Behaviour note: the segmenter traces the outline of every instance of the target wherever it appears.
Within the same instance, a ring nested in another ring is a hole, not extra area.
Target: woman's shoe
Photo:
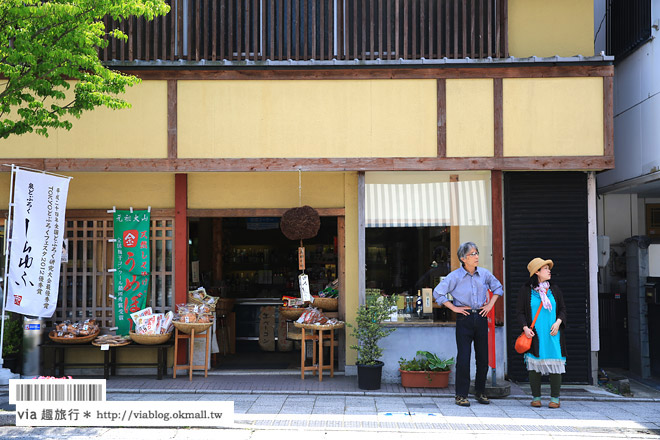
[[[540,398],[539,400],[537,400],[536,399],[532,401],[531,404],[532,407],[541,407],[542,405]]]
[[[560,403],[559,401],[555,402],[551,401],[548,406],[550,408],[560,408]]]

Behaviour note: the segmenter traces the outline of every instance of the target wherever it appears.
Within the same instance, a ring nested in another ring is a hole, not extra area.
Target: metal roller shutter
[[[526,268],[528,262],[536,256],[554,261],[553,278],[562,289],[567,309],[567,320],[565,334],[567,349],[567,361],[564,382],[575,383],[590,383],[591,367],[589,323],[587,179],[585,172],[522,172],[518,173],[504,173],[504,194],[505,260],[508,357],[508,377],[516,381],[527,381],[528,377],[522,356],[513,349],[515,340],[521,331],[515,317],[516,300],[520,287],[529,277]]]

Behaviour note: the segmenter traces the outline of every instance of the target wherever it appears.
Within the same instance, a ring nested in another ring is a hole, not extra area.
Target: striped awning
[[[365,184],[365,215],[366,227],[402,227],[425,226],[485,226],[490,224],[489,200],[487,200],[486,181],[482,180],[471,181],[399,184]]]

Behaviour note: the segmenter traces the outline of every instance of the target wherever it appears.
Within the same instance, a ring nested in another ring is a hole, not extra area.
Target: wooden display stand
[[[330,377],[334,377],[335,338],[335,329],[343,328],[343,323],[334,325],[325,325],[303,324],[295,322],[294,325],[301,329],[301,379],[304,380],[306,371],[312,371],[319,376],[319,381],[322,381],[323,370],[330,370]],[[305,347],[306,341],[312,341],[313,346],[312,363],[311,367],[304,364],[306,359],[305,352]],[[330,350],[330,362],[328,366],[323,363],[323,347],[325,342],[329,342]]]
[[[195,335],[195,330],[193,329],[190,334],[181,333],[178,328],[175,328],[174,362],[173,365],[173,378],[176,378],[177,369],[185,369],[189,370],[189,380],[192,381],[193,370],[204,370],[204,377],[208,377],[208,359],[210,348],[210,328]],[[194,342],[195,338],[201,338],[205,340],[205,348],[204,365],[194,365]],[[189,348],[189,353],[188,364],[182,365],[177,365],[178,355],[179,341],[188,340]]]

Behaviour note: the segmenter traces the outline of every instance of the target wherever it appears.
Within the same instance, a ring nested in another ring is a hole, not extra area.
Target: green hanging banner
[[[150,212],[145,210],[132,212],[124,210],[117,210],[114,214],[114,235],[115,239],[114,256],[114,285],[115,323],[118,335],[127,335],[133,324],[130,314],[145,308],[149,290],[150,268]]]

